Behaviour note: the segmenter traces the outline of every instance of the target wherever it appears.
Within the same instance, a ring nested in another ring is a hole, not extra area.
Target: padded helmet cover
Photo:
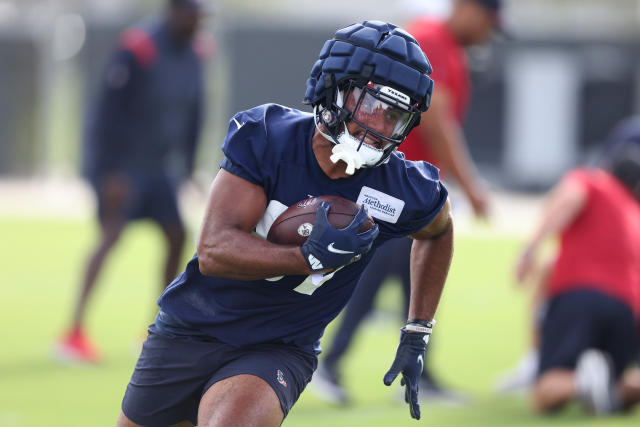
[[[395,25],[378,21],[366,21],[361,24],[356,23],[337,31],[331,40],[326,41],[306,83],[305,104],[320,105],[330,108],[336,90],[341,83],[349,79],[359,79],[365,84],[370,81],[395,88],[408,95],[419,111],[426,111],[429,105],[433,88],[433,81],[429,76],[433,69],[414,37]]]

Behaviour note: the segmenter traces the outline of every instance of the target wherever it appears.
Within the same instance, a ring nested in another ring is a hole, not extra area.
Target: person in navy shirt
[[[213,182],[195,256],[159,299],[160,310],[145,342],[123,400],[118,426],[193,424],[212,426],[245,425],[279,426],[316,370],[322,332],[345,306],[374,250],[392,237],[413,236],[411,302],[394,361],[382,381],[389,386],[400,374],[412,417],[419,419],[418,383],[435,313],[448,272],[453,250],[453,228],[447,191],[439,180],[437,168],[425,162],[409,162],[396,149],[428,107],[433,87],[430,63],[412,36],[394,25],[377,21],[367,21],[340,29],[325,44],[307,82],[305,102],[313,106],[313,115],[271,103],[238,113],[231,119],[222,148],[224,155],[221,168]],[[264,239],[278,214],[302,200],[318,204],[318,212],[309,237],[301,247],[274,244]],[[332,206],[313,197],[326,195],[341,196],[362,206],[350,226],[335,230],[326,220]],[[369,213],[376,225],[364,233],[358,231]]]
[[[72,361],[99,362],[99,351],[87,336],[83,326],[88,301],[104,262],[125,227],[131,220],[150,219],[159,225],[167,244],[166,262],[162,271],[162,288],[176,276],[184,243],[185,233],[177,204],[177,188],[191,174],[200,129],[203,92],[201,61],[195,50],[193,37],[196,32],[201,14],[201,6],[199,0],[170,0],[164,19],[139,28],[126,29],[121,35],[118,48],[108,64],[100,94],[89,115],[83,150],[83,171],[96,194],[101,237],[88,261],[69,330],[56,347],[58,357]]]

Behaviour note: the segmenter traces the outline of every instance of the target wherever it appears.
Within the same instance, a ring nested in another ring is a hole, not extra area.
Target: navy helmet
[[[413,36],[392,24],[376,21],[366,21],[361,24],[353,24],[337,31],[332,39],[326,41],[307,81],[304,103],[314,105],[319,103],[327,107],[333,99],[330,92],[335,91],[337,85],[348,79],[369,80],[401,90],[408,95],[418,104],[420,111],[424,111],[428,108],[433,87],[433,82],[429,76],[432,71],[431,65]]]
[[[344,123],[353,120],[366,129],[368,135],[387,142],[376,162],[364,160],[360,166],[356,160],[356,167],[376,166],[385,162],[393,151],[420,120],[420,113],[428,110],[434,85],[430,76],[432,68],[426,56],[413,36],[395,25],[379,21],[363,21],[337,31],[332,39],[326,41],[306,83],[305,103],[313,106],[317,124],[321,124],[334,144],[342,144],[338,134],[344,130]],[[396,124],[393,130],[385,134],[367,127],[365,122],[358,122],[356,108],[363,106],[367,99],[391,105],[401,113],[402,118]],[[355,108],[347,108],[346,103],[350,94],[358,97]],[[365,140],[363,136],[355,150],[360,150]]]

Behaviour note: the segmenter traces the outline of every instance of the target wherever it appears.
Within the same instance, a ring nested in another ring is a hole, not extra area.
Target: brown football
[[[340,229],[347,227],[351,222],[359,210],[359,205],[352,201],[338,196],[319,196],[300,201],[291,206],[276,218],[269,231],[266,239],[272,243],[302,246],[311,232],[315,220],[318,207],[322,201],[327,201],[331,204],[328,214],[329,223],[335,228]],[[370,215],[361,227],[360,232],[365,232],[372,228],[375,224]]]

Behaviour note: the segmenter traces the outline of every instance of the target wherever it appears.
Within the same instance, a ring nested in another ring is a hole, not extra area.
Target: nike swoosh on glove
[[[353,259],[369,251],[379,232],[377,223],[367,232],[359,233],[361,227],[367,219],[367,213],[363,205],[350,224],[343,229],[336,229],[329,223],[327,215],[331,205],[325,201],[320,204],[317,211],[314,225],[311,233],[300,249],[311,270],[316,271],[327,269],[334,269],[350,263]]]
[[[402,328],[401,333],[400,342],[397,349],[394,362],[389,370],[384,376],[383,381],[385,385],[390,386],[399,374],[402,373],[401,385],[405,386],[405,402],[409,404],[411,417],[420,420],[420,407],[418,401],[418,388],[419,380],[423,370],[424,358],[426,348],[429,338],[429,334],[417,332],[406,332]]]

